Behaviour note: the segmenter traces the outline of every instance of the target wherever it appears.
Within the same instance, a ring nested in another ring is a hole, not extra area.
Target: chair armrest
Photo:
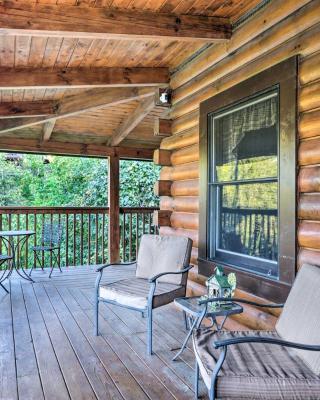
[[[157,279],[165,275],[173,275],[182,274],[188,272],[192,267],[193,269],[193,265],[189,265],[189,266],[185,268],[182,270],[174,272],[166,272],[160,273],[148,279],[149,284],[150,283],[153,283],[157,281]]]
[[[96,272],[100,272],[104,270],[107,267],[118,265],[121,266],[121,265],[125,266],[134,264],[137,262],[135,261],[131,262],[127,262],[123,263],[121,262],[111,263],[104,265],[101,266],[96,269]]]
[[[235,344],[250,343],[265,343],[277,345],[299,349],[303,350],[316,351],[320,351],[320,345],[311,345],[292,342],[286,341],[279,338],[265,337],[247,336],[249,337],[241,337],[228,339],[214,342],[214,347],[217,348],[223,347]]]
[[[230,298],[219,297],[215,298],[210,298],[199,301],[199,303],[200,305],[205,304],[212,303],[210,302],[227,301],[241,303],[251,305],[258,307],[265,308],[283,308],[284,306],[284,304],[273,304],[275,303],[269,304],[262,304],[239,298]]]

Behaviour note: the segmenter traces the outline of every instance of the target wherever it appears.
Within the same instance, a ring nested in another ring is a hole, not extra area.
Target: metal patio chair
[[[0,286],[5,292],[9,293],[9,292],[3,284],[4,280],[7,279],[11,271],[6,268],[4,271],[0,270]],[[12,260],[12,256],[1,254],[0,255],[0,267],[6,262],[10,260]]]
[[[52,262],[49,278],[51,277],[54,267],[57,266],[62,273],[60,265],[58,256],[60,248],[62,235],[62,228],[60,224],[53,224],[49,223],[43,225],[42,231],[41,244],[40,246],[33,246],[32,249],[35,255],[35,264],[30,271],[29,276],[31,276],[33,269],[37,267],[37,261],[42,270],[44,270],[44,257],[41,255],[46,252],[50,253],[50,258]]]
[[[191,256],[192,240],[185,237],[144,234],[141,239],[137,261],[125,264],[119,263],[105,265],[98,268],[99,275],[96,280],[95,335],[98,335],[98,323],[99,303],[101,302],[113,304],[139,312],[147,316],[147,351],[150,356],[152,353],[152,314],[154,309],[173,302],[175,298],[185,296],[188,275],[188,271],[193,267],[189,265]],[[112,268],[118,271],[120,270],[115,266],[121,266],[122,277],[117,280],[106,284],[101,284],[101,280],[103,273],[106,268],[112,272]],[[128,265],[135,265],[135,272],[131,270],[131,275]]]
[[[254,331],[232,332],[222,331],[218,332],[207,328],[197,330],[193,337],[193,342],[196,359],[196,382],[195,392],[198,399],[198,378],[200,373],[209,392],[209,400],[220,399],[228,399],[291,400],[296,399],[311,400],[320,399],[320,297],[319,293],[320,283],[320,267],[304,265],[299,272],[285,304],[260,305],[256,303],[233,298],[233,301],[262,307],[283,308],[282,312],[274,331]],[[202,302],[207,304],[220,299],[209,299]]]

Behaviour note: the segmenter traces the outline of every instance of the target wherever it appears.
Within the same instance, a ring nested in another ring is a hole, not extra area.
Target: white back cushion
[[[137,262],[136,277],[148,279],[160,273],[167,272],[174,272],[179,271],[189,264],[191,248],[191,241],[187,237],[175,236],[153,235],[147,234],[142,236],[138,256]],[[181,274],[177,275],[168,275],[158,279],[159,282],[179,284],[181,283]]]

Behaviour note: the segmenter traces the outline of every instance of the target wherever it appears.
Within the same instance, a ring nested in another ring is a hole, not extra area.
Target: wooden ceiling
[[[93,90],[113,90],[116,96],[128,87],[154,91],[156,87],[168,87],[170,70],[177,67],[207,43],[229,39],[231,25],[245,13],[258,4],[259,0],[43,0],[29,1],[0,1],[0,141],[18,138],[42,141],[57,141],[75,143],[108,144],[115,143],[114,136],[121,138],[121,146],[155,149],[161,140],[153,134],[154,119],[166,115],[166,109],[156,105],[150,106],[151,99],[129,92],[128,101],[112,103],[109,98],[104,107],[100,101],[90,106]],[[144,111],[143,118],[133,118],[143,100],[150,107]],[[77,104],[78,109],[71,109],[74,101],[88,95],[88,108],[84,107],[84,101]],[[67,112],[60,104],[65,98],[68,105]],[[57,112],[58,119],[51,118],[53,113]],[[50,110],[43,111],[46,106]],[[6,109],[1,108],[6,103]]]

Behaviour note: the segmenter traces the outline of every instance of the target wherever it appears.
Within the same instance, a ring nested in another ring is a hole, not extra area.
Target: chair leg
[[[148,312],[148,320],[147,325],[148,323],[147,330],[147,351],[148,355],[152,355],[152,309],[153,308],[149,307]]]
[[[9,292],[6,288],[1,282],[0,284],[1,288],[7,293],[9,293]]]
[[[95,336],[99,336],[98,324],[99,314],[99,301],[97,297],[96,297],[95,301],[95,305],[94,326],[94,334]]]
[[[189,329],[187,315],[185,311],[183,311],[184,320],[185,324],[185,328],[187,332]]]
[[[195,399],[197,400],[199,397],[199,368],[197,360],[195,362]]]

